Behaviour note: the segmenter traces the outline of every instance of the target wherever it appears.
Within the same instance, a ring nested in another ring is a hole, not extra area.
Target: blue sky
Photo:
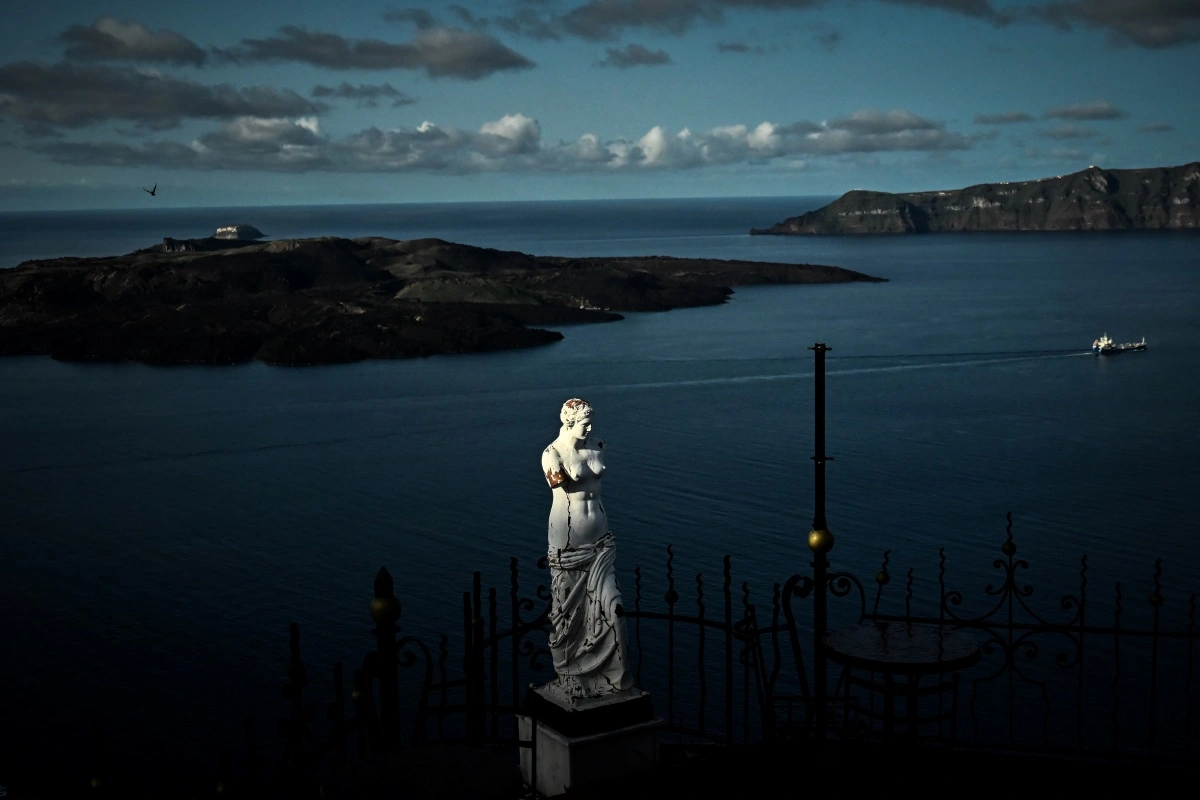
[[[207,0],[203,3],[53,0],[6,11],[0,37],[0,209],[130,208],[144,205],[191,206],[840,194],[853,188],[911,191],[1040,178],[1087,167],[1129,168],[1176,165],[1200,159],[1200,0],[521,0],[445,5],[365,1],[353,3]],[[154,199],[140,189],[158,184]]]

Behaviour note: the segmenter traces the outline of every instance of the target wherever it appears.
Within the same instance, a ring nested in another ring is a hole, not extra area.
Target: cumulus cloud
[[[142,127],[159,130],[178,126],[183,118],[231,119],[242,116],[286,116],[317,113],[325,107],[292,91],[262,86],[236,88],[227,84],[207,85],[162,75],[152,71],[102,66],[81,66],[69,63],[46,65],[33,62],[15,62],[0,66],[0,117],[9,117],[23,124],[29,132],[44,131],[48,128],[76,128],[108,120],[131,121]]]
[[[498,157],[519,154],[533,154],[539,149],[541,136],[540,126],[535,119],[519,114],[507,115],[496,121],[485,123],[481,126],[478,144],[479,149],[487,155]]]
[[[1020,123],[1028,122],[1033,120],[1032,116],[1024,112],[1004,112],[1006,113],[984,114],[977,114],[974,118],[975,124],[988,125],[996,125]]]
[[[1041,135],[1049,138],[1062,140],[1091,138],[1095,136],[1095,132],[1087,128],[1076,125],[1067,124],[1042,131]]]
[[[387,129],[371,127],[337,140],[321,133],[314,117],[242,117],[187,143],[156,141],[143,144],[43,142],[38,149],[60,163],[277,171],[399,172],[416,171],[456,174],[504,171],[545,172],[638,171],[673,170],[780,161],[787,163],[848,153],[935,152],[969,149],[973,140],[908,112],[866,110],[829,122],[733,124],[695,133],[685,128],[674,134],[657,125],[640,136],[605,140],[589,132],[572,141],[546,141],[537,120],[516,112],[486,123],[476,130],[442,127],[428,120],[415,127]]]
[[[123,167],[146,166],[208,170],[267,170],[277,172],[307,172],[317,170],[328,170],[331,166],[324,139],[320,137],[315,120],[306,117],[296,120],[248,117],[233,121],[190,142],[150,141],[138,147],[123,143],[99,143],[51,142],[38,148],[60,163]]]
[[[220,154],[224,162],[238,168],[251,168],[261,158],[270,158],[274,168],[286,171],[304,171],[327,168],[329,155],[324,146],[325,141],[320,135],[319,126],[315,118],[301,118],[296,120],[245,117],[225,124],[218,130],[204,134],[192,143],[192,147],[200,156],[202,167],[204,154],[211,151]]]
[[[261,39],[243,39],[238,46],[217,51],[222,58],[238,63],[293,61],[331,69],[404,69],[423,70],[432,77],[452,77],[470,80],[479,79],[504,70],[523,69],[533,67],[534,63],[487,34],[448,27],[434,27],[421,30],[410,43],[393,43],[375,39],[351,40],[336,34],[312,32],[297,26],[284,26],[278,36]]]
[[[1200,4],[1193,0],[1073,0],[1069,2],[1052,2],[1044,6],[1030,8],[1030,13],[1064,29],[1071,29],[1075,24],[1108,31],[1113,43],[1128,44],[1154,49],[1178,46],[1200,41]]]
[[[120,60],[185,64],[202,66],[208,58],[203,49],[180,34],[165,30],[150,30],[137,21],[116,19],[110,16],[101,16],[89,26],[72,25],[57,36],[58,40],[68,45],[64,56],[77,60]]]
[[[1048,109],[1043,116],[1047,118],[1053,118],[1078,121],[1108,120],[1126,117],[1126,113],[1115,108],[1108,103],[1103,101],[1086,104],[1078,104]]]
[[[606,58],[599,62],[599,66],[607,67],[626,68],[638,66],[659,66],[673,63],[670,56],[662,49],[652,51],[640,44],[632,43],[623,48],[606,48]]]
[[[391,107],[398,107],[414,103],[415,99],[405,93],[398,90],[389,83],[378,85],[361,84],[353,85],[347,82],[342,82],[339,86],[335,87],[323,85],[316,85],[311,92],[312,97],[356,99],[361,107],[376,107],[380,99],[391,99]]]

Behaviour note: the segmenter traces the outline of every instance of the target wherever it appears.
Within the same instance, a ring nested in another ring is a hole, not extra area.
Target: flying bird
[[[147,192],[152,196],[156,196],[157,183],[155,183],[153,189],[145,189],[143,186],[143,190]]]

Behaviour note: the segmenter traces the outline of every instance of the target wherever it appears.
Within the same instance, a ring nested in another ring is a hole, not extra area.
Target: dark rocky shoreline
[[[1031,181],[981,184],[960,189],[896,194],[861,190],[848,192],[827,206],[761,229],[751,229],[751,235],[825,235],[991,231],[1200,230],[1200,161],[1175,167],[1108,170],[1093,166],[1079,172]]]
[[[122,256],[29,261],[0,272],[0,355],[45,355],[69,361],[133,361],[151,364],[231,364],[256,360],[279,365],[307,365],[502,350],[561,341],[563,334],[535,326],[620,320],[620,311],[651,311],[726,303],[736,285],[856,282],[886,280],[831,266],[659,257],[570,258],[533,256],[430,239],[400,241],[376,237],[260,241],[212,238],[172,240]]]

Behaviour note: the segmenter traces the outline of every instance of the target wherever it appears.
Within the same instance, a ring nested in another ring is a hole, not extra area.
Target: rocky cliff
[[[921,233],[961,231],[1061,231],[1163,229],[1200,229],[1200,161],[1180,166],[1144,169],[1107,170],[1094,166],[1072,174],[1030,181],[982,184],[961,189],[897,194],[860,190],[850,191],[829,205],[762,229],[751,229],[750,234],[832,234]]]
[[[647,311],[724,303],[732,293],[730,286],[759,283],[821,283],[883,280],[829,266],[669,258],[556,258],[474,247],[433,239],[401,241],[372,237],[351,240],[333,237],[262,242],[211,238],[191,240],[166,239],[162,244],[119,257],[54,259],[28,262],[0,272],[0,355],[42,354],[65,360],[129,360],[155,364],[263,362],[294,365],[486,351],[543,344],[563,339],[562,333],[530,326],[620,320],[619,311]]]

